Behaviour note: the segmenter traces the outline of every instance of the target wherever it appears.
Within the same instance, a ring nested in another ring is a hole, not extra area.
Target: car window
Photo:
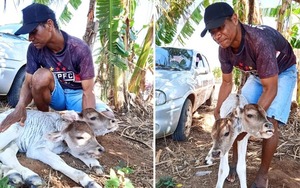
[[[203,60],[204,67],[208,68],[206,69],[210,71],[210,67],[207,60],[205,56],[202,56],[202,62]]]
[[[155,61],[156,65],[156,69],[163,69],[179,71],[182,70],[190,70],[191,68],[192,63],[193,51],[191,50],[186,49],[182,49],[163,47],[156,47],[156,57]]]
[[[8,24],[4,25],[0,25],[0,32],[3,33],[14,35],[14,33],[23,25],[21,24]],[[25,39],[28,39],[28,34],[23,34],[18,36],[21,37]]]

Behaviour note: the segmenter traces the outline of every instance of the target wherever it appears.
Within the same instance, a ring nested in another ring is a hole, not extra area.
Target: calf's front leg
[[[228,152],[227,152],[220,158],[220,162],[218,174],[218,178],[216,188],[223,188],[223,185],[225,180],[229,173],[228,156]]]
[[[24,183],[23,180],[25,180],[26,184],[28,184],[36,187],[44,185],[45,182],[42,180],[40,176],[31,170],[21,165],[16,156],[17,153],[19,149],[16,143],[12,141],[5,149],[0,152],[0,159],[4,165],[11,169],[7,170],[5,174],[5,176],[9,177],[10,184],[14,186],[22,185]]]
[[[64,174],[70,178],[74,181],[81,184],[83,187],[88,188],[102,188],[102,187],[87,175],[87,174],[80,170],[74,168],[65,163],[61,157],[53,152],[46,148],[35,148],[32,150],[27,152],[27,156],[31,158],[39,160],[46,164],[47,164],[54,169]]]
[[[240,182],[240,187],[243,188],[247,188],[246,171],[246,158],[247,148],[248,140],[250,136],[248,133],[243,139],[237,142],[238,154],[238,159],[236,168],[237,172]]]
[[[98,175],[102,175],[104,173],[104,169],[102,165],[100,165],[99,161],[97,159],[93,158],[89,158],[83,157],[77,154],[73,153],[70,151],[69,153],[74,156],[74,157],[79,159],[83,162],[90,168],[92,168],[94,172]]]

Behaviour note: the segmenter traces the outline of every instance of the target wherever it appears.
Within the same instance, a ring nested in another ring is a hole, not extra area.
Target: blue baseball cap
[[[204,16],[205,28],[201,33],[201,37],[204,37],[208,30],[209,30],[220,27],[225,22],[226,18],[227,18],[233,15],[234,11],[232,7],[228,4],[223,2],[217,2],[219,3],[215,3],[208,6],[205,10]]]
[[[39,24],[44,22],[48,20],[48,19],[55,20],[55,13],[47,6],[42,4],[34,3],[33,3],[22,10],[23,16],[23,23],[22,27],[18,29],[15,33],[15,35],[26,34],[32,32]]]

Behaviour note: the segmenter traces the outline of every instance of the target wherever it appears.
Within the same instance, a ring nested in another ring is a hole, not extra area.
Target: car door
[[[199,53],[196,54],[195,78],[197,81],[197,97],[196,102],[197,106],[195,106],[196,109],[200,107],[203,103],[204,104],[209,97],[211,93],[211,81],[213,78],[212,79],[210,68],[207,60],[206,57]]]

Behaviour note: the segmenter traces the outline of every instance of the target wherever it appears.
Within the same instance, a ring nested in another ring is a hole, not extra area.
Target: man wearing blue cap
[[[22,10],[23,14],[23,24],[21,28],[14,33],[17,35],[29,33],[29,40],[31,43],[28,48],[25,80],[21,89],[19,101],[15,109],[0,125],[0,131],[4,131],[12,124],[19,121],[23,124],[26,118],[26,107],[33,99],[37,108],[42,111],[49,111],[49,106],[55,110],[74,110],[80,112],[86,108],[96,108],[96,99],[93,91],[95,74],[91,52],[89,46],[82,40],[67,34],[66,32],[59,30],[57,22],[55,17],[55,13],[48,7],[41,4],[33,3]],[[96,110],[105,111],[109,109],[105,104],[99,103]],[[114,116],[110,110],[107,115]]]
[[[262,147],[262,152],[261,165],[251,188],[260,187],[268,187],[268,172],[273,155],[277,147],[279,135],[278,130],[278,124],[286,124],[289,116],[293,90],[295,86],[297,76],[296,59],[292,48],[286,39],[276,30],[268,26],[260,26],[254,27],[247,25],[241,23],[231,6],[226,3],[215,3],[207,7],[204,14],[205,28],[201,34],[202,38],[208,31],[213,39],[219,46],[219,59],[221,64],[222,76],[222,81],[214,114],[216,119],[220,118],[220,108],[223,102],[232,91],[233,84],[232,80],[233,78],[232,73],[233,67],[239,68],[241,71],[248,72],[250,75],[242,89],[242,93],[250,103],[256,103],[263,107],[267,112],[269,120],[273,123],[275,130],[274,135],[269,139],[263,140]],[[234,181],[235,177],[234,169],[236,164],[237,157],[237,151],[236,144],[234,144],[233,153],[233,162],[231,170],[227,180]],[[245,135],[241,134],[237,139],[241,139]]]

